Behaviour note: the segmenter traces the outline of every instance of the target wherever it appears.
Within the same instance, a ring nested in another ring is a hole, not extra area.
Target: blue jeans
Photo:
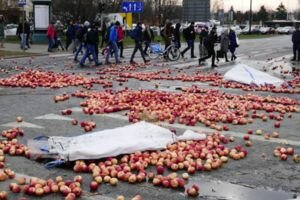
[[[191,57],[194,57],[194,40],[187,40],[187,43],[188,47],[187,48],[183,50],[182,54],[185,54],[190,48],[191,50]]]
[[[94,60],[96,65],[99,65],[98,59],[96,55],[95,45],[89,44],[87,44],[86,47],[85,53],[80,62],[81,65],[84,65],[85,61],[89,56],[89,54],[92,54]]]
[[[61,38],[59,36],[57,39],[57,43],[58,47],[61,47],[61,49],[64,49],[63,45],[61,41]]]
[[[118,57],[118,49],[117,42],[109,42],[109,51],[107,55],[106,54],[106,58],[105,62],[108,63],[109,61],[109,57],[113,51],[114,53],[115,59],[115,63],[118,63],[119,62]]]
[[[21,39],[20,44],[21,49],[27,49],[26,42],[27,34],[25,33],[21,33],[20,36]]]
[[[75,56],[74,60],[77,60],[79,53],[83,50],[81,49],[85,46],[84,45],[82,42],[79,46],[79,48],[78,48],[76,53]]]
[[[55,44],[55,42],[54,38],[48,38],[49,42],[48,50],[52,50]]]

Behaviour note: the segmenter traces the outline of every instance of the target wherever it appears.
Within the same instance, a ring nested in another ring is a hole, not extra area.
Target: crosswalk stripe
[[[40,129],[44,129],[44,127],[34,124],[26,122],[22,122],[20,123],[16,122],[13,122],[5,124],[0,125],[1,126],[6,127],[10,127],[23,128],[21,127],[26,128],[33,128]]]
[[[42,116],[36,117],[34,118],[36,119],[51,120],[61,120],[68,121],[72,121],[72,119],[68,117],[63,116],[54,114],[47,114]]]

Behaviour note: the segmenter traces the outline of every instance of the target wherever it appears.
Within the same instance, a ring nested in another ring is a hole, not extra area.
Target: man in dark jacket
[[[84,67],[84,64],[87,57],[88,59],[89,54],[91,54],[92,55],[95,62],[96,66],[99,66],[101,63],[98,62],[98,59],[96,55],[96,50],[95,50],[97,43],[98,45],[99,39],[99,35],[97,29],[96,31],[96,27],[93,23],[93,25],[91,25],[91,29],[88,32],[86,36],[86,48],[85,53],[83,57],[80,62],[80,66],[83,67]]]
[[[297,26],[295,31],[294,32],[292,36],[293,48],[293,53],[294,57],[293,57],[292,61],[296,61],[296,58],[299,63],[300,59],[300,31],[298,26]]]
[[[196,56],[194,54],[194,44],[196,36],[194,25],[194,22],[191,22],[190,26],[184,30],[184,36],[186,40],[188,47],[181,52],[181,56],[184,57],[184,55],[187,51],[191,49],[191,58],[196,58]]]
[[[142,26],[141,22],[138,22],[136,27],[134,31],[135,31],[135,39],[134,37],[135,42],[135,46],[130,60],[130,64],[136,64],[136,62],[134,60],[135,55],[138,50],[139,50],[144,61],[144,63],[148,63],[149,61],[150,60],[146,60],[144,54],[142,46],[143,38]]]
[[[147,55],[147,51],[151,43],[154,39],[154,34],[152,30],[149,25],[146,25],[146,27],[144,33],[144,40],[145,46],[144,51],[144,55]]]
[[[216,43],[218,38],[217,35],[216,31],[216,27],[214,27],[211,31],[210,33],[204,41],[204,45],[207,50],[208,56],[204,57],[199,59],[199,64],[200,66],[201,62],[211,57],[212,57],[212,68],[214,68],[218,66],[216,65],[215,64],[215,52],[214,48],[215,44]]]
[[[75,38],[75,30],[74,25],[72,21],[70,21],[68,27],[67,26],[66,39],[66,45],[65,49],[68,50],[69,47],[72,43]]]
[[[87,38],[85,38],[88,31],[88,29],[90,25],[90,24],[87,20],[86,22],[85,20],[84,25],[80,30],[80,32],[78,32],[77,37],[77,38],[80,43],[79,47],[76,52],[75,55],[74,60],[75,62],[79,61],[77,59],[80,52],[82,52],[82,50],[85,45],[85,42],[87,42],[83,40]]]
[[[174,39],[176,47],[176,48],[180,49],[181,47],[181,35],[180,31],[181,25],[180,23],[177,23],[174,31]]]

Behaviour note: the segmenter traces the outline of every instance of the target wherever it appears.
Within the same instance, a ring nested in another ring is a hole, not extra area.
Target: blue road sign
[[[18,0],[18,6],[25,6],[26,4],[26,0]]]
[[[122,12],[127,13],[138,13],[143,11],[143,9],[144,3],[142,2],[122,2]]]

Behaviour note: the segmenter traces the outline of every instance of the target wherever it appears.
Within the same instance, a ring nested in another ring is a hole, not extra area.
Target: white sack
[[[261,85],[273,85],[277,87],[278,87],[285,82],[284,81],[278,78],[272,76],[268,74],[250,67],[244,64],[238,64],[230,70],[224,75],[224,79],[230,81],[235,81],[241,83],[250,85],[253,84],[260,86]]]
[[[125,154],[133,153],[137,151],[156,150],[164,149],[168,144],[172,144],[178,140],[177,136],[169,130],[153,124],[145,122],[140,122],[128,126],[96,132],[74,137],[50,137],[48,141],[49,145],[49,150],[51,154],[58,154],[62,159],[70,161],[85,159],[97,159]],[[187,140],[201,140],[206,138],[206,135],[188,131],[186,136],[185,134],[180,138]]]

